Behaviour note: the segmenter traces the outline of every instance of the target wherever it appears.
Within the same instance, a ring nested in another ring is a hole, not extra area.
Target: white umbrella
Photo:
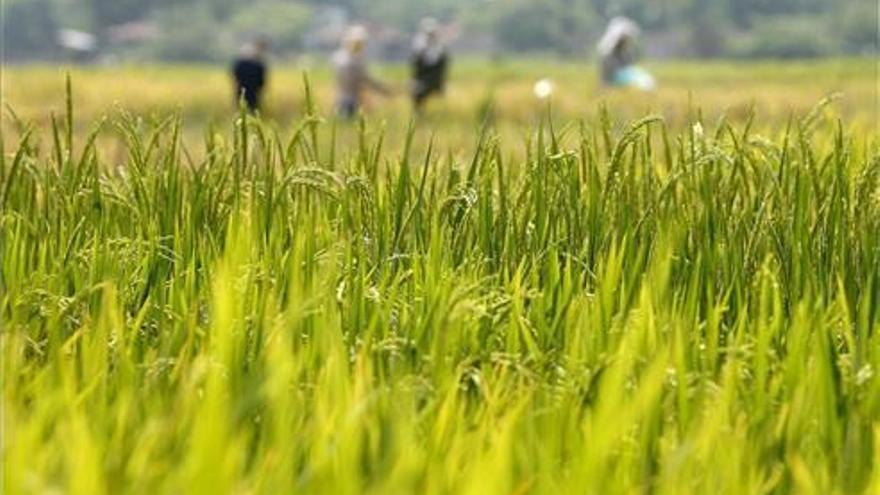
[[[615,17],[610,22],[606,30],[598,44],[598,51],[600,55],[604,57],[611,54],[622,38],[626,37],[631,38],[639,37],[640,30],[637,24],[631,19],[624,17]]]
[[[79,52],[89,52],[94,50],[97,44],[97,40],[95,36],[86,32],[70,29],[60,29],[57,34],[57,41],[60,46],[66,49]]]

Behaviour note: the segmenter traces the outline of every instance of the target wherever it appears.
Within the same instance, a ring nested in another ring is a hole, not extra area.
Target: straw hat
[[[362,50],[368,38],[368,33],[365,27],[361,25],[351,25],[346,31],[343,37],[343,46],[353,52],[358,52]]]

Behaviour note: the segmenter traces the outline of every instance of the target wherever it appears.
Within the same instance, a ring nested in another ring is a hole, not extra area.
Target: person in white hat
[[[336,110],[342,116],[348,118],[353,117],[362,105],[364,93],[368,90],[372,90],[387,96],[390,93],[386,86],[370,75],[364,58],[364,51],[368,38],[367,30],[362,26],[356,25],[350,27],[344,35],[341,46],[334,54],[332,60],[336,72],[337,88]]]
[[[445,46],[442,40],[438,22],[432,18],[426,18],[421,21],[419,31],[413,42],[413,52],[411,60],[412,72],[411,88],[414,107],[418,110],[429,96],[442,93],[445,87],[446,77],[449,57]]]

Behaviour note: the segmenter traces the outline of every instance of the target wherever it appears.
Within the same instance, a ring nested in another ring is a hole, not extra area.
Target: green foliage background
[[[59,56],[53,45],[55,27],[81,28],[102,35],[108,27],[129,21],[156,20],[164,31],[161,40],[146,47],[106,47],[115,55],[157,59],[222,60],[248,35],[262,34],[272,38],[279,53],[296,53],[300,48],[302,36],[309,28],[313,13],[332,5],[345,9],[353,20],[373,22],[410,34],[421,17],[428,15],[460,23],[466,36],[484,36],[494,41],[493,52],[535,51],[585,56],[610,17],[623,14],[638,20],[648,32],[674,40],[667,50],[670,55],[709,57],[727,56],[748,57],[807,57],[865,53],[877,49],[877,3],[871,0],[535,0],[340,0],[334,3],[311,0],[257,0],[246,2],[221,0],[8,0],[3,2],[3,30],[6,56],[12,60]]]

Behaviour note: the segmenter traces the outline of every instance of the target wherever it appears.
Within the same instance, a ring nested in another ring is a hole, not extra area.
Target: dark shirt
[[[445,85],[447,61],[448,58],[446,53],[442,54],[434,60],[430,61],[421,53],[416,53],[412,59],[412,64],[414,83],[414,96],[418,101],[435,92],[442,92]]]
[[[260,94],[265,84],[267,71],[265,63],[260,60],[248,58],[242,58],[235,61],[233,68],[233,74],[236,84],[236,101],[243,96],[247,105],[250,110],[256,110],[259,106]]]

